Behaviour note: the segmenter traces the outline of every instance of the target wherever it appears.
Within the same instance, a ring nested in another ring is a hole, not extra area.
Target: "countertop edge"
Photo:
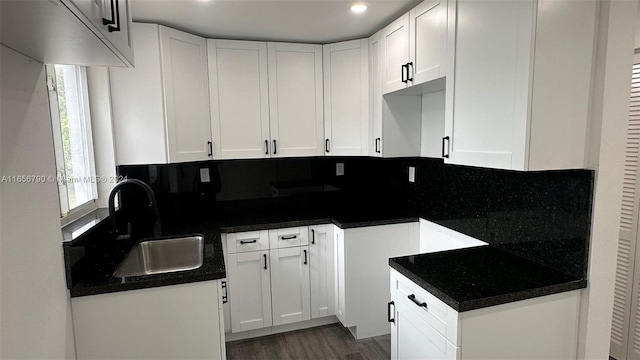
[[[404,267],[393,260],[389,258],[389,266],[394,269],[443,302],[458,312],[464,312],[509,303],[574,290],[585,288],[587,287],[587,279],[577,279],[572,281],[536,288],[489,297],[465,301],[459,301],[451,297]]]

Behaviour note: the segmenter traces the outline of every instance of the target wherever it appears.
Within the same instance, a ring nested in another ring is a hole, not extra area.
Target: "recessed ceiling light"
[[[359,14],[364,12],[367,10],[367,6],[363,4],[356,4],[352,6],[351,7],[351,11],[354,13]]]

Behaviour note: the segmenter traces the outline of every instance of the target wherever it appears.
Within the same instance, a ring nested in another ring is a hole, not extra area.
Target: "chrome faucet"
[[[110,194],[108,200],[109,218],[111,225],[111,230],[112,234],[116,235],[116,240],[127,240],[131,238],[131,223],[127,223],[127,233],[122,235],[118,235],[115,206],[114,201],[116,195],[122,187],[129,185],[135,185],[143,188],[149,201],[149,206],[153,211],[155,218],[153,229],[153,236],[158,238],[161,234],[159,217],[159,213],[155,196],[150,186],[142,181],[135,179],[128,179],[120,182],[115,185]]]

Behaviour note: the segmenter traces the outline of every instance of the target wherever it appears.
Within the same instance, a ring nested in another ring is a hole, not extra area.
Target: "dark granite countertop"
[[[67,269],[67,281],[71,297],[76,297],[163,286],[226,278],[224,259],[220,233],[227,233],[333,223],[344,229],[349,228],[411,222],[419,221],[418,216],[409,216],[403,213],[367,213],[361,212],[356,215],[349,213],[332,217],[325,213],[305,211],[257,213],[247,212],[218,216],[213,219],[192,219],[188,221],[162,221],[162,236],[180,236],[194,234],[201,234],[205,237],[203,265],[197,269],[171,273],[120,278],[112,275],[116,268],[135,244],[145,240],[141,239],[128,243],[117,243],[108,232],[108,219],[103,217],[94,224],[93,231],[85,230],[83,234],[88,233],[86,240],[82,235],[65,243],[65,262]],[[106,247],[110,244],[116,244],[115,248]],[[88,252],[92,254],[89,260]]]
[[[463,249],[393,258],[388,261],[390,266],[459,312],[477,309],[586,287],[587,280],[574,277],[492,246],[483,246]]]

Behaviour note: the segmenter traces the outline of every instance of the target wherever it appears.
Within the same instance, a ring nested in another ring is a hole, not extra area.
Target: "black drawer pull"
[[[401,81],[406,84],[408,81],[405,77],[405,70],[406,68],[407,77],[408,79],[408,65],[406,64],[401,66]]]
[[[289,240],[296,239],[297,237],[296,235],[293,235],[289,236],[281,236],[281,239],[284,240]]]
[[[264,268],[266,271],[267,267],[267,255],[265,254],[263,254],[264,260]]]
[[[313,229],[311,229],[312,236],[312,240],[311,243],[314,244],[315,244],[315,230]]]
[[[307,250],[305,250],[307,249],[303,250],[304,254],[304,264],[306,265],[308,263],[307,259],[308,261],[307,256]]]
[[[325,149],[326,153],[329,153],[330,151],[329,144],[330,146],[330,141],[327,137],[327,139],[325,139]]]
[[[265,140],[265,154],[269,154],[269,149],[268,140]]]
[[[252,239],[254,240],[242,240],[241,239],[240,244],[243,244],[241,245],[255,243],[257,242],[257,239]]]
[[[375,151],[376,153],[380,153],[381,152],[380,147],[381,138],[379,137],[375,139]]]
[[[389,303],[388,301],[388,322],[393,323],[396,321],[394,320],[396,319],[392,318],[391,306],[393,305],[395,310],[395,305],[394,301],[390,301]]]
[[[277,154],[277,142],[274,138],[273,143],[273,153],[274,155]]]
[[[408,299],[412,301],[415,304],[420,307],[428,308],[426,302],[419,302],[416,298],[414,294],[412,294],[408,296]]]
[[[207,141],[208,149],[208,155],[209,157],[213,156],[212,141]]]
[[[413,81],[413,73],[414,71],[413,66],[413,62],[409,62],[408,64],[407,62],[407,81]],[[411,70],[409,70],[409,67],[411,67]]]

